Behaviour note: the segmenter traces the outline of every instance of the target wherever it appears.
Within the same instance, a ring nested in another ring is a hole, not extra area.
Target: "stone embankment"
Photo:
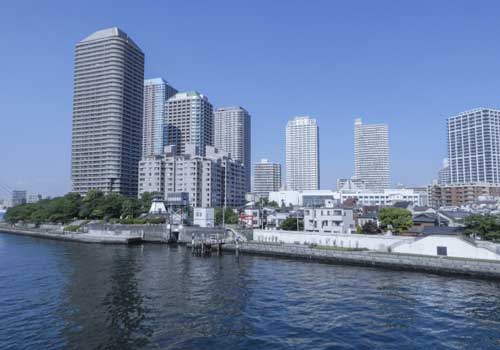
[[[404,270],[427,272],[441,274],[454,274],[471,276],[485,278],[500,279],[500,262],[457,258],[403,254],[350,250],[338,250],[330,248],[313,248],[303,245],[254,243],[251,242],[238,245],[238,253],[310,260],[315,261],[342,264],[357,265]],[[236,246],[232,244],[223,246],[223,250],[230,251],[236,251]]]
[[[63,225],[43,225],[37,228],[33,225],[13,226],[6,224],[0,224],[0,231],[16,234],[51,239],[82,242],[89,243],[101,243],[128,244],[141,242],[148,243],[167,243],[171,242],[173,237],[177,239],[179,243],[188,243],[194,238],[198,240],[203,239],[208,239],[214,236],[222,236],[224,231],[220,228],[205,228],[190,226],[185,226],[181,228],[175,227],[170,233],[165,224],[125,225],[117,224],[91,223],[82,227],[82,232],[72,232],[64,231]]]
[[[60,231],[50,231],[33,228],[16,227],[0,225],[0,231],[3,232],[14,234],[29,236],[40,238],[58,240],[79,242],[86,243],[115,244],[130,244],[142,242],[141,236],[131,235],[115,235],[111,234],[107,235],[96,235],[85,233],[80,233]]]

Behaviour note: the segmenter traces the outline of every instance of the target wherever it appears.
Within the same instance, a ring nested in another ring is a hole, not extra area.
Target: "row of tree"
[[[152,199],[152,194],[146,193],[140,198],[131,198],[115,193],[107,194],[94,190],[90,190],[84,198],[76,193],[69,193],[64,196],[51,199],[42,200],[36,203],[21,205],[9,208],[5,216],[5,220],[11,223],[21,222],[20,221],[38,224],[45,223],[59,223],[66,224],[76,219],[94,220],[126,219],[130,220],[137,218],[143,213],[147,213],[151,205]]]

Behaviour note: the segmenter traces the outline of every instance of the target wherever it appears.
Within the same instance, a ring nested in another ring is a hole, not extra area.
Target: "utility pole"
[[[223,236],[225,238],[226,231],[225,228],[225,213],[227,198],[227,173],[228,161],[227,157],[225,161],[224,174],[224,196],[223,201],[222,216]]]

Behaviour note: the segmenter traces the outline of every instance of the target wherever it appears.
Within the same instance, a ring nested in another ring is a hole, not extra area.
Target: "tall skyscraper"
[[[213,146],[214,142],[214,135],[213,108],[206,96],[194,91],[190,92],[180,92],[168,99],[166,111],[167,118],[167,143],[170,145],[175,145],[179,155],[184,154],[187,144],[191,144],[195,146],[200,155],[204,155],[206,146]]]
[[[214,129],[215,147],[225,151],[229,153],[232,159],[237,160],[242,162],[245,168],[245,189],[249,192],[251,188],[251,118],[249,113],[242,107],[226,107],[216,109],[214,115]]]
[[[443,159],[442,167],[438,172],[438,184],[441,185],[446,185],[450,183],[450,169],[448,157]]]
[[[144,54],[126,33],[115,27],[95,32],[76,45],[75,56],[72,143],[72,191],[85,195],[91,188],[107,192],[118,192],[131,197],[137,195],[138,175],[138,165],[141,155],[144,72]]]
[[[166,111],[166,103],[168,99],[176,94],[178,91],[161,78],[149,79],[144,81],[144,96],[143,119],[143,133],[142,154],[143,158],[162,154],[164,148],[167,144]]]
[[[491,109],[480,108],[464,112],[448,118],[448,154],[450,170],[450,183],[453,184],[483,183],[500,184],[500,111]]]
[[[266,159],[262,159],[259,163],[255,164],[254,173],[254,181],[253,192],[260,193],[266,193],[275,191],[279,191],[281,187],[281,164],[277,163],[271,163]]]
[[[381,190],[390,188],[389,144],[388,126],[384,124],[367,125],[363,125],[361,119],[356,119],[354,126],[355,162],[355,178],[364,181],[366,189],[373,190]]]
[[[286,182],[287,190],[314,190],[319,189],[320,184],[319,167],[319,132],[316,120],[306,116],[301,116],[289,121],[286,128]]]

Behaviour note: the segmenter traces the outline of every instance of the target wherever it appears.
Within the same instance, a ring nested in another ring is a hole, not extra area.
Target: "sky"
[[[73,74],[75,44],[98,29],[119,26],[140,46],[146,55],[145,78],[163,77],[179,90],[196,90],[206,95],[215,107],[238,105],[245,107],[252,114],[252,163],[264,158],[284,164],[285,123],[297,115],[308,115],[317,119],[320,132],[321,189],[335,188],[336,178],[351,177],[354,172],[353,119],[360,117],[364,123],[388,123],[390,136],[391,180],[393,184],[424,185],[436,177],[446,150],[446,118],[457,113],[479,107],[500,109],[500,21],[500,1],[336,1],[332,0],[174,1],[29,1],[2,1],[0,20],[0,198],[4,188],[24,189],[45,195],[61,195],[71,190],[70,171]]]

